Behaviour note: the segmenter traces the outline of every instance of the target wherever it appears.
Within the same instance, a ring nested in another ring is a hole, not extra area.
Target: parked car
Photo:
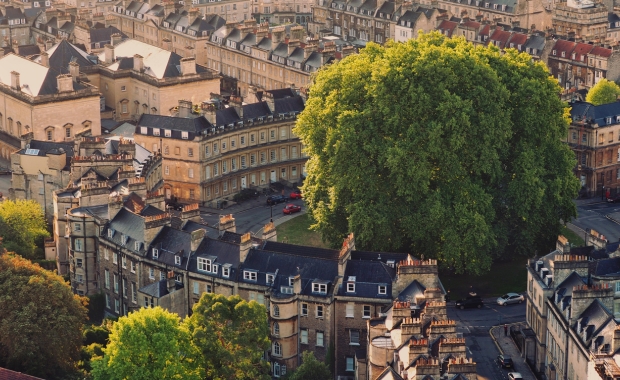
[[[293,204],[289,204],[285,206],[283,210],[283,214],[291,214],[296,213],[301,211],[301,207]]]
[[[268,205],[272,205],[286,202],[287,200],[287,198],[285,196],[281,195],[272,195],[267,198],[266,203]]]
[[[615,203],[620,202],[620,194],[613,196],[611,196],[606,198],[607,202],[611,203]]]
[[[506,355],[499,355],[497,358],[498,363],[500,364],[502,368],[513,368],[513,362],[510,356]]]
[[[522,375],[518,372],[512,372],[508,374],[508,378],[511,380],[521,380],[523,379]]]
[[[456,302],[456,307],[461,309],[470,308],[480,308],[485,304],[480,296],[468,296],[467,298],[458,300]]]
[[[301,191],[297,190],[296,190],[292,192],[291,192],[289,197],[291,200],[296,199],[302,199],[302,195]]]
[[[519,303],[519,304],[523,302],[524,300],[524,296],[520,294],[514,293],[507,293],[497,299],[497,304],[501,306],[504,306],[510,304]]]

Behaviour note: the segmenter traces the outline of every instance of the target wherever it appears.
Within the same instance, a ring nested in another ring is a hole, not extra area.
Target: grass
[[[307,214],[302,214],[276,227],[278,241],[293,244],[317,247],[322,248],[328,248],[328,246],[322,241],[319,233],[314,231],[309,230],[310,224],[311,224]]]
[[[562,228],[562,235],[566,237],[573,247],[574,246],[578,246],[576,247],[584,246],[584,239],[571,230],[564,226]]]
[[[526,258],[522,257],[513,261],[492,263],[490,272],[479,276],[461,274],[457,275],[445,270],[440,270],[439,275],[446,291],[450,291],[453,300],[463,297],[470,291],[472,285],[474,289],[481,297],[489,297],[500,296],[509,292],[524,292],[526,289],[527,272],[526,267]]]

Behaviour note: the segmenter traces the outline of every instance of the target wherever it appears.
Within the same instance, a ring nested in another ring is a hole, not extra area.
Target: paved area
[[[503,324],[499,326],[495,326],[490,329],[490,334],[501,354],[509,355],[513,360],[515,368],[514,371],[521,373],[524,380],[536,380],[536,378],[525,361],[525,359],[520,356],[520,352],[509,334],[505,335]],[[519,323],[507,325],[516,328],[519,324]],[[506,372],[512,372],[511,370]]]

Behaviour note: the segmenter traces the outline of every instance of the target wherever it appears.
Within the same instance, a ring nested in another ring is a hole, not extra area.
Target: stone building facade
[[[163,156],[163,173],[165,194],[168,199],[173,196],[181,201],[208,203],[224,199],[246,188],[265,187],[274,182],[300,183],[305,170],[306,157],[299,139],[293,132],[297,114],[304,109],[303,98],[289,89],[262,93],[262,102],[243,104],[239,98],[232,98],[226,109],[220,98],[202,104],[199,112],[195,114],[191,102],[182,101],[179,105],[179,117],[144,115],[136,125],[135,141],[149,148],[160,149]]]

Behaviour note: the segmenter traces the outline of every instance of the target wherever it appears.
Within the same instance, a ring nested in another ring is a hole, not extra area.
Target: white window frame
[[[257,281],[257,272],[253,271],[244,271],[243,276],[244,280],[255,281]]]

